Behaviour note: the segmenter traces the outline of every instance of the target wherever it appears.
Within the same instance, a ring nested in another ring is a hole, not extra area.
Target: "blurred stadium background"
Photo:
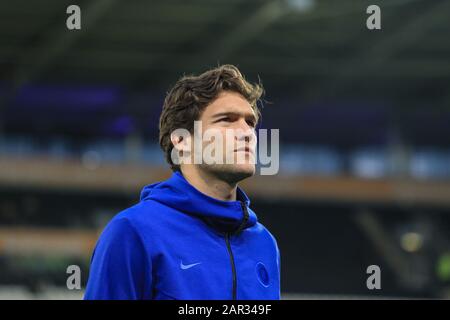
[[[261,221],[276,235],[282,254],[282,298],[407,297],[450,298],[450,79],[450,0],[350,0],[222,0],[82,1],[0,1],[0,298],[27,299],[81,298],[83,292],[66,289],[66,267],[71,264],[81,265],[83,287],[87,281],[90,254],[100,231],[113,215],[138,201],[140,188],[171,175],[157,143],[158,118],[166,91],[180,75],[201,72],[220,63],[236,64],[252,82],[260,77],[267,91],[262,128],[280,128],[280,173],[275,176],[254,177],[243,184]],[[382,31],[369,31],[366,27],[366,7],[372,3],[382,7]],[[66,30],[66,8],[73,3],[81,7],[82,30]],[[366,267],[373,264],[381,266],[381,290],[369,291],[366,286]]]

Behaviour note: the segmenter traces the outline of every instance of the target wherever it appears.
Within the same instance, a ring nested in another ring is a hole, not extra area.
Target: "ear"
[[[180,154],[184,154],[191,151],[191,137],[190,132],[184,129],[178,129],[171,133],[170,138],[172,143],[174,147]]]

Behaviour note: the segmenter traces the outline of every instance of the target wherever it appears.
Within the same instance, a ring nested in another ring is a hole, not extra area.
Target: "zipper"
[[[232,269],[232,299],[235,300],[237,299],[237,281],[235,263],[234,258],[230,243],[230,233],[226,233],[226,234],[225,238],[228,251],[230,258]]]
[[[225,235],[225,239],[227,247],[227,248],[230,258],[232,269],[232,298],[233,300],[237,300],[237,278],[235,262],[230,242],[230,238],[232,234],[232,233],[226,233]],[[243,229],[247,223],[249,216],[245,202],[241,201],[241,205],[243,212],[244,216],[241,224],[238,228],[233,234],[239,234]]]

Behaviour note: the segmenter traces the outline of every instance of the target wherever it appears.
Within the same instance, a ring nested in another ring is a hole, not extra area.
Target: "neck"
[[[196,168],[196,166],[192,165],[183,166],[182,174],[187,181],[198,190],[203,193],[213,198],[224,201],[236,201],[237,187],[237,183],[231,184],[218,178],[213,175]]]

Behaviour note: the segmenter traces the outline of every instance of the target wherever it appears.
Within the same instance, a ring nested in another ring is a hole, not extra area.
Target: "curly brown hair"
[[[207,71],[197,76],[193,75],[185,76],[181,77],[167,94],[163,107],[159,122],[159,143],[172,170],[176,171],[180,170],[179,165],[174,164],[171,158],[171,154],[173,146],[170,136],[174,130],[182,128],[188,130],[192,135],[194,126],[194,121],[199,120],[203,110],[223,91],[232,91],[241,94],[249,103],[253,109],[258,121],[261,115],[257,104],[263,94],[264,90],[260,82],[254,84],[247,82],[237,67],[233,65],[223,65]]]

